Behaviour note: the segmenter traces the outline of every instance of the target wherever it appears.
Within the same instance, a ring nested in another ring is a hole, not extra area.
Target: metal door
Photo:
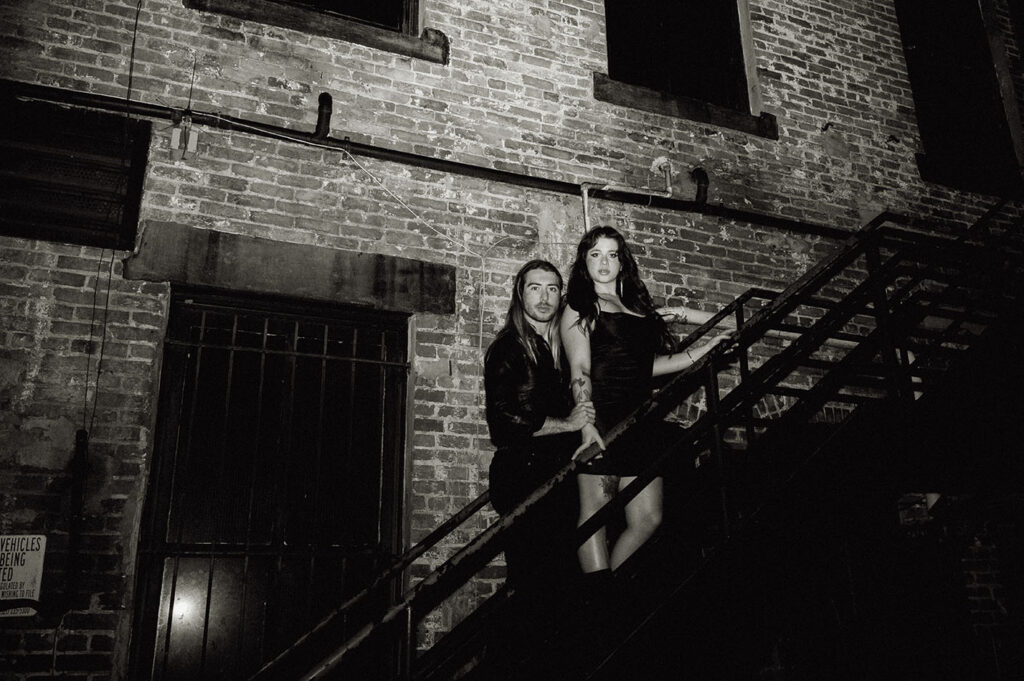
[[[139,553],[139,589],[132,665],[137,677],[165,680],[244,679],[362,586],[393,556],[400,544],[408,335],[407,316],[340,308],[322,309],[290,302],[273,304],[208,295],[176,294],[173,299],[164,353],[157,432]],[[375,662],[387,667],[386,654]]]

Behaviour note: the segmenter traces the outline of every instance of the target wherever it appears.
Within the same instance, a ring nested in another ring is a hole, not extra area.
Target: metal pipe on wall
[[[722,218],[807,235],[813,235],[833,239],[845,239],[851,231],[783,217],[697,201],[672,198],[669,193],[627,189],[613,185],[578,184],[468,164],[391,149],[329,136],[318,136],[325,130],[306,132],[215,113],[187,110],[193,125],[205,125],[212,128],[239,131],[274,138],[289,137],[323,146],[339,148],[355,155],[422,168],[572,196],[583,194],[591,198]],[[132,101],[109,96],[0,79],[0,97],[29,99],[102,110],[113,113],[175,121],[182,117],[183,109]]]

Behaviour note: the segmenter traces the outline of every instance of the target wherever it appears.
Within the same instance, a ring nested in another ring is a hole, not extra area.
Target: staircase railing
[[[937,333],[927,337],[925,345],[916,345],[918,363],[948,350],[958,353],[970,348],[956,334],[964,321],[988,327],[1024,314],[1024,252],[1019,231],[1005,229],[995,237],[987,234],[987,228],[1001,206],[1001,202],[963,234],[954,238],[936,239],[922,235],[930,251],[925,258],[940,267],[947,265],[940,277],[945,287],[939,291],[916,288],[936,274],[920,268],[902,269],[907,252],[898,253],[885,263],[890,273],[906,275],[886,293],[886,313],[898,329],[891,337],[897,344],[883,343],[883,337],[891,331],[880,326],[869,333],[781,418],[757,440],[757,455],[768,455],[779,450],[789,434],[799,433],[798,423],[803,422],[829,399],[852,376],[861,371],[873,353],[877,354],[887,346],[900,357],[897,375],[903,383],[886,395],[888,407],[908,406],[900,403],[921,397],[921,369],[908,359],[908,341],[912,340],[915,326],[930,316],[945,318],[949,323]],[[743,510],[745,525],[750,526],[765,504],[783,497],[784,487],[816,458],[830,451],[823,441],[805,451],[802,458],[779,471],[785,478],[762,486],[760,498],[747,501]],[[672,607],[673,599],[700,570],[713,563],[713,554],[705,558],[671,589],[661,592],[640,622],[629,625],[620,634],[620,648],[663,608]],[[906,247],[906,234],[897,229],[882,229],[871,248],[886,244]],[[603,652],[586,677],[590,680],[615,654],[615,649]],[[993,266],[1001,270],[993,280],[991,271],[984,269]],[[972,304],[983,308],[980,314],[972,314]],[[945,306],[952,300],[958,307],[951,312]],[[838,431],[833,430],[827,435],[830,440],[836,437]],[[960,276],[950,276],[950,269],[958,269]],[[967,293],[982,294],[986,298],[970,297]],[[1020,217],[1014,227],[1020,229]]]
[[[680,451],[691,451],[701,464],[710,459],[719,501],[719,542],[729,538],[734,524],[751,511],[731,498],[726,454],[730,437],[763,447],[782,431],[755,415],[759,401],[774,393],[792,402],[785,413],[785,423],[806,421],[826,404],[839,398],[855,403],[881,396],[909,399],[920,390],[931,355],[922,347],[908,348],[909,333],[946,301],[936,294],[955,290],[941,278],[963,273],[966,253],[1021,260],[1011,229],[989,234],[1005,203],[1000,202],[963,233],[948,237],[920,232],[915,221],[890,213],[881,214],[780,293],[754,288],[739,296],[680,342],[681,349],[689,346],[729,319],[736,329],[731,341],[718,347],[668,383],[606,435],[607,444],[651,419],[663,419],[686,401],[703,403],[704,411],[672,442],[668,442],[654,464],[576,531],[580,544],[654,479],[667,459]],[[347,658],[370,638],[399,626],[404,644],[398,666],[399,679],[413,676],[416,622],[472,578],[502,550],[504,535],[547,494],[600,452],[594,445],[540,486],[507,515],[500,518],[406,592],[392,606],[353,624],[354,614],[490,501],[486,491],[415,545],[365,589],[347,601],[252,677],[252,681],[299,678],[310,681],[334,675]],[[822,374],[810,388],[787,386],[785,380],[800,369]],[[862,394],[841,392],[866,371],[880,380],[868,383]],[[841,348],[845,355],[834,363],[811,356],[828,345]],[[722,393],[719,374],[738,371],[736,385]],[[752,350],[767,340],[784,346],[772,354]],[[746,306],[764,301],[749,319]],[[806,309],[823,311],[809,323],[798,323],[813,317]],[[957,331],[952,323],[941,328],[946,335]],[[932,304],[921,302],[933,294]]]

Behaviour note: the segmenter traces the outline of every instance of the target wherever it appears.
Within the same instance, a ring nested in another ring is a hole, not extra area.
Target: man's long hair
[[[539,349],[535,340],[536,334],[525,313],[524,294],[526,275],[530,272],[537,269],[555,274],[560,292],[563,285],[562,276],[556,267],[546,260],[534,259],[524,264],[517,273],[513,282],[513,289],[505,324],[502,332],[513,333],[532,363],[538,364]],[[556,369],[561,369],[561,346],[559,332],[559,321],[561,309],[561,300],[555,302],[556,313],[549,326],[551,333],[549,340],[554,356]]]
[[[579,313],[578,323],[587,334],[593,328],[599,313],[598,298],[593,281],[587,269],[587,255],[601,237],[616,240],[620,270],[616,283],[616,292],[624,306],[635,313],[656,319],[659,339],[664,349],[670,349],[675,343],[667,325],[657,311],[650,293],[640,277],[636,261],[622,234],[611,226],[597,226],[585,234],[578,245],[576,257],[571,268],[566,297],[566,303]]]

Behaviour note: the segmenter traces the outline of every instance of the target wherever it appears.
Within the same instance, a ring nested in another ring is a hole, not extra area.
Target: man
[[[588,401],[574,406],[561,368],[561,348],[558,336],[558,324],[561,307],[562,278],[557,269],[545,260],[530,260],[519,271],[514,280],[511,300],[505,324],[486,352],[485,363],[486,414],[491,439],[496,449],[490,468],[491,503],[499,513],[506,514],[570,460],[579,442],[578,431],[594,420],[593,405]],[[578,503],[573,485],[559,485],[525,515],[506,536],[505,552],[508,583],[516,589],[521,627],[528,630],[533,624],[529,620],[544,616],[538,608],[555,606],[551,598],[565,593],[578,569],[573,538]]]

